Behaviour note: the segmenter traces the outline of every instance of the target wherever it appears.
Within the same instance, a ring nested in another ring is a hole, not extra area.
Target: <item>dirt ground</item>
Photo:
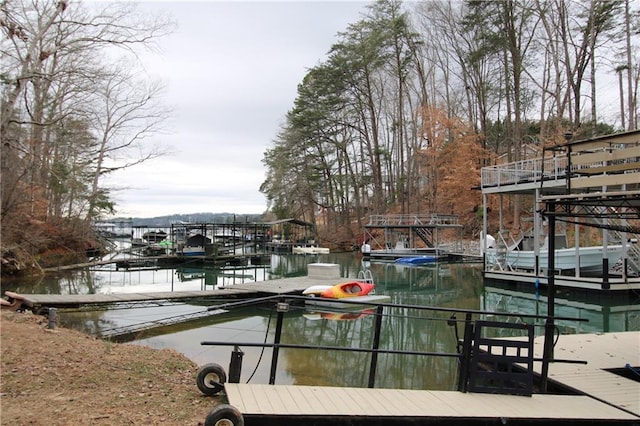
[[[2,311],[0,318],[1,369],[0,374],[0,424],[8,425],[202,425],[207,414],[219,399],[202,395],[196,385],[197,365],[174,350],[158,350],[146,347],[102,341],[73,330],[60,328],[48,330],[46,318],[31,314]]]

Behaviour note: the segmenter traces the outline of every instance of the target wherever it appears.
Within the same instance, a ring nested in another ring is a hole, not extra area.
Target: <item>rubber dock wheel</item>
[[[211,363],[203,366],[199,369],[196,379],[196,383],[200,391],[205,395],[212,396],[222,392],[224,388],[223,384],[227,381],[227,377],[223,367],[215,363]]]
[[[244,420],[242,414],[233,406],[226,404],[221,404],[214,407],[207,416],[205,420],[205,426],[244,426]]]

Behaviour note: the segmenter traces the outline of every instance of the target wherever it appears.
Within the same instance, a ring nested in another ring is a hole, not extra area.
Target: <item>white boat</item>
[[[580,275],[601,275],[603,271],[603,258],[608,258],[609,268],[618,262],[625,252],[625,245],[608,245],[605,252],[604,246],[591,246],[555,249],[555,260],[554,269],[558,271],[572,271],[579,267]],[[486,248],[486,260],[488,264],[508,270],[535,270],[536,253],[532,250],[523,250],[514,245],[502,253],[496,248]],[[548,265],[548,246],[545,238],[545,244],[539,249],[538,258],[538,266],[545,272]],[[488,235],[488,239],[492,236]]]
[[[292,253],[295,254],[327,254],[331,253],[329,248],[310,246],[294,246],[292,249]]]
[[[182,252],[183,256],[205,256],[205,248],[202,246],[187,246],[183,247]]]

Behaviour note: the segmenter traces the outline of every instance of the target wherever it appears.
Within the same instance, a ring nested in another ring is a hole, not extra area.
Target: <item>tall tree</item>
[[[11,240],[11,229],[20,230],[22,220],[53,221],[64,220],[88,223],[102,212],[101,206],[108,211],[112,204],[106,188],[102,188],[100,179],[108,168],[104,161],[107,156],[122,153],[157,128],[167,111],[158,104],[160,92],[150,84],[136,82],[119,70],[108,66],[122,54],[135,55],[136,49],[152,46],[157,38],[169,33],[174,25],[168,19],[138,13],[134,5],[110,3],[84,8],[81,3],[49,0],[34,2],[23,0],[5,0],[0,3],[0,26],[3,36],[0,40],[1,112],[0,116],[2,213],[3,243]],[[155,148],[139,144],[144,153],[135,160],[117,167],[126,167],[155,155]],[[142,94],[138,90],[146,86],[151,88]],[[109,121],[108,131],[99,125]],[[113,84],[120,77],[120,85]]]
[[[365,16],[338,35],[338,42],[331,48],[327,60],[305,77],[285,129],[287,145],[279,138],[272,153],[295,152],[306,168],[291,168],[307,174],[304,182],[314,188],[306,193],[332,226],[360,220],[363,213],[435,212],[452,208],[467,211],[479,200],[464,190],[466,183],[475,182],[469,173],[479,173],[479,167],[489,163],[486,147],[506,161],[524,160],[524,145],[562,142],[565,131],[574,127],[584,115],[585,99],[591,99],[591,117],[597,118],[596,102],[601,93],[595,83],[606,45],[610,52],[625,52],[623,40],[610,31],[619,13],[614,4],[593,0],[575,7],[573,0],[537,1],[502,0],[454,2],[436,0],[413,4],[413,16],[396,0],[378,0],[370,5]],[[271,175],[263,188],[268,195],[287,200],[283,205],[294,205],[293,186],[279,185]],[[512,208],[513,218],[518,218],[520,205],[517,199]],[[454,186],[456,174],[465,184]],[[456,194],[457,198],[447,198],[445,194]],[[461,162],[452,160],[461,154]],[[269,191],[270,186],[282,192]],[[607,127],[597,122],[598,129]]]

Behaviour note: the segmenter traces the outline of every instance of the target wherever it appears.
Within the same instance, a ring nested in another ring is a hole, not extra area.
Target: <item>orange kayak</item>
[[[360,296],[364,296],[370,293],[375,288],[375,284],[361,281],[352,281],[354,282],[349,282],[338,284],[328,288],[320,294],[322,297],[336,299]]]

